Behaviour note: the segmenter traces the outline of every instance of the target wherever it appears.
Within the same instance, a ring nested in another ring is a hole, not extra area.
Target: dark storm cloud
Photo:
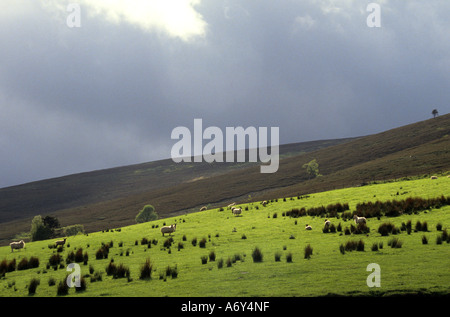
[[[69,28],[66,24],[66,4],[52,0],[45,5],[31,1],[17,1],[2,10],[0,40],[5,44],[0,51],[0,174],[0,187],[43,178],[170,157],[170,150],[175,141],[170,139],[172,129],[178,126],[193,127],[193,118],[202,118],[204,126],[268,126],[280,127],[280,143],[363,135],[428,118],[435,107],[445,114],[450,65],[450,23],[445,19],[450,5],[443,1],[425,2],[380,1],[382,28],[369,28],[366,24],[368,1],[199,1],[185,2],[182,11],[190,18],[177,26],[176,19],[141,16],[123,1],[111,8],[99,1],[81,0],[81,28]],[[162,7],[162,17],[170,10]],[[142,8],[148,5],[140,0]]]

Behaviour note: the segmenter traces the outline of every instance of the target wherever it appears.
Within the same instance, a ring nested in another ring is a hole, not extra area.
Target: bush
[[[371,250],[374,251],[378,251],[378,243],[373,243],[372,246]]]
[[[153,267],[153,265],[150,260],[151,259],[147,258],[145,263],[141,266],[140,271],[140,279],[151,279],[151,275]]]
[[[84,277],[82,276],[81,275],[79,282],[80,282],[79,286],[75,286],[75,291],[78,292],[85,291],[86,289],[86,285],[87,285]]]
[[[392,234],[396,234],[399,233],[400,229],[396,228],[394,224],[390,223],[384,223],[380,225],[378,229],[378,233],[379,233],[383,236],[387,236],[392,233]]]
[[[291,252],[289,252],[286,256],[286,262],[291,263],[292,262],[292,258],[293,256]]]
[[[304,258],[306,259],[310,259],[310,258],[313,253],[313,249],[310,245],[309,243],[305,248],[304,251]]]
[[[209,259],[210,263],[211,261],[215,261],[216,256],[214,251],[211,251],[209,254]]]
[[[391,248],[401,248],[403,243],[397,238],[392,238],[392,239],[388,241],[388,246],[391,246]]]
[[[208,259],[208,257],[206,256],[201,256],[201,262],[202,264],[206,264]]]
[[[364,251],[364,244],[363,240],[359,240],[356,247],[356,251]]]
[[[84,260],[83,253],[83,249],[81,248],[80,248],[76,251],[74,259],[76,263],[83,262]]]
[[[173,241],[173,239],[174,238],[170,237],[168,238],[164,241],[163,246],[165,248],[170,248]]]
[[[278,262],[280,261],[281,257],[281,253],[280,252],[276,252],[275,255],[275,261]]]
[[[18,264],[17,265],[17,270],[24,270],[28,269],[28,259],[26,258],[22,258]]]
[[[84,232],[84,226],[80,224],[75,224],[77,225],[73,225],[65,227],[61,228],[62,236],[71,236],[76,235],[80,233],[83,234]]]
[[[38,285],[40,285],[40,280],[36,278],[32,278],[28,286],[28,291],[29,295],[31,295],[35,294],[36,290]]]
[[[204,239],[200,240],[199,245],[200,248],[205,248],[206,246],[206,238],[202,238]]]
[[[177,278],[178,274],[177,266],[173,267],[167,266],[166,270],[165,271],[165,275],[167,276],[171,276],[173,278]]]
[[[263,260],[263,255],[261,251],[258,247],[254,247],[256,248],[252,251],[252,254],[253,262],[262,262]]]
[[[197,245],[197,239],[198,238],[194,237],[191,242],[194,247]]]
[[[439,222],[436,226],[436,230],[439,231],[443,230],[442,229],[442,224],[440,223]]]
[[[57,295],[59,296],[63,296],[68,294],[69,287],[68,286],[66,282],[66,279],[64,279],[60,281],[57,287]]]
[[[39,267],[39,259],[37,257],[31,256],[28,262],[28,268],[35,268]]]
[[[428,240],[426,236],[424,234],[422,237],[422,244],[428,244]]]
[[[223,266],[223,259],[222,258],[217,261],[217,265],[218,269],[221,269]]]
[[[158,219],[158,214],[156,213],[155,208],[151,205],[145,205],[143,209],[139,212],[135,219],[137,223],[141,223],[151,221]]]
[[[52,254],[49,259],[49,263],[51,266],[55,266],[59,265],[62,259],[61,255],[58,253],[54,254]]]

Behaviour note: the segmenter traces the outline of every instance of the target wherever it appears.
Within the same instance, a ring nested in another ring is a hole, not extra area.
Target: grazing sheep
[[[227,209],[229,209],[235,205],[236,205],[236,202],[234,202],[230,204],[227,206]]]
[[[306,224],[305,229],[306,230],[312,230],[312,227],[310,225]]]
[[[176,224],[173,224],[169,226],[164,226],[160,229],[163,236],[164,236],[165,233],[168,233],[169,235],[175,231],[176,229]]]
[[[204,211],[208,209],[206,208],[208,207],[204,206],[200,208],[200,211]]]
[[[55,242],[56,247],[57,246],[62,245],[64,245],[66,241],[66,238],[62,239],[64,240],[59,240]]]
[[[241,208],[232,208],[232,213],[236,216],[240,214],[241,214],[242,210]]]
[[[268,203],[266,200],[264,201],[262,201],[261,204],[265,207]]]
[[[366,218],[364,217],[359,217],[356,215],[354,215],[354,218],[355,224],[364,223],[366,223]]]
[[[437,176],[431,176],[430,180],[431,179],[437,179]]]
[[[327,219],[325,219],[324,226],[327,227],[331,225],[331,222]]]
[[[10,243],[11,251],[12,253],[14,249],[20,249],[25,247],[25,242],[22,240],[18,241],[20,242],[12,242]]]

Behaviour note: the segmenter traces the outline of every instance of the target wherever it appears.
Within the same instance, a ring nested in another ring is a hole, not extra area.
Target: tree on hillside
[[[438,114],[438,110],[437,109],[433,109],[432,112],[433,117],[435,118]]]
[[[151,205],[145,205],[143,209],[139,212],[135,219],[137,223],[141,223],[151,221],[158,219],[158,215],[155,210],[155,208]]]
[[[40,215],[38,215],[33,218],[31,225],[31,229],[30,232],[32,241],[35,241],[48,239],[53,237],[54,233],[53,229],[50,227],[45,225],[44,221]]]
[[[319,176],[319,165],[316,160],[317,159],[314,159],[309,162],[304,164],[304,165],[301,167],[306,169],[306,171],[310,178],[312,177],[313,178]]]

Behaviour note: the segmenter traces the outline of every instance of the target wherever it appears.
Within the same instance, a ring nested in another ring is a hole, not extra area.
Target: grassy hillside
[[[25,258],[38,257],[39,267],[7,272],[0,281],[0,296],[28,296],[28,286],[33,278],[40,281],[34,296],[56,296],[58,284],[66,278],[67,257],[81,248],[88,256],[87,264],[79,263],[87,288],[81,293],[69,288],[67,296],[193,296],[320,296],[329,294],[352,295],[378,295],[427,293],[450,294],[450,275],[448,259],[450,240],[437,244],[437,239],[450,230],[450,205],[392,217],[368,218],[367,225],[370,230],[367,234],[343,234],[354,223],[344,217],[355,210],[358,203],[373,201],[404,200],[409,197],[433,198],[449,194],[450,178],[440,176],[437,180],[421,179],[382,183],[318,193],[306,196],[275,200],[264,207],[257,202],[239,205],[244,209],[241,216],[236,217],[228,210],[213,209],[111,230],[69,237],[63,251],[59,253],[51,246],[55,240],[28,243],[26,249],[12,252],[8,247],[0,247],[0,259],[7,263],[15,259],[17,264]],[[285,214],[294,208],[307,208],[324,206],[348,203],[349,211],[338,212],[337,217],[328,217],[333,225],[341,225],[342,231],[322,233],[324,217],[316,216],[290,217]],[[413,224],[412,232],[402,231],[394,235],[382,236],[378,231],[380,224],[388,222],[399,228],[409,221]],[[370,273],[366,269],[370,263],[379,264],[381,271],[381,288],[369,288],[366,281]],[[117,268],[121,265],[129,271],[129,277],[107,276],[106,268],[113,259]],[[173,233],[171,246],[165,245],[169,237],[162,237],[159,228],[164,224],[177,223],[177,231]],[[364,251],[352,251],[340,252],[340,244],[364,241]],[[140,269],[148,258],[152,265],[151,279],[140,280]],[[52,254],[60,254],[63,260],[61,265],[55,269],[47,264]],[[96,259],[96,253],[105,244],[111,244],[107,258]],[[251,254],[258,247],[263,255],[262,262],[255,263]],[[417,221],[427,224],[427,231],[414,231]],[[310,259],[304,259],[304,249],[309,244],[313,250]],[[401,247],[393,248],[388,245],[394,237],[400,241]],[[310,232],[304,229],[307,223],[313,228]],[[373,244],[378,245],[378,250],[372,251]],[[151,243],[140,244],[144,238]],[[212,251],[215,256],[214,261],[209,257]],[[424,235],[429,243],[423,245]],[[206,244],[201,247],[202,238]],[[206,257],[204,265],[201,257]]]
[[[137,212],[146,204],[153,204],[162,218],[199,210],[204,205],[214,207],[235,201],[244,202],[310,193],[364,184],[372,181],[441,172],[450,170],[450,114],[380,133],[351,140],[313,142],[297,145],[285,145],[279,169],[275,174],[261,174],[258,166],[223,164],[191,164],[162,161],[128,167],[88,173],[0,190],[0,208],[3,221],[0,225],[0,243],[5,244],[14,234],[29,230],[32,214],[51,214],[57,216],[63,226],[81,223],[88,232],[133,224]],[[313,159],[317,160],[322,176],[311,180],[301,166]]]

